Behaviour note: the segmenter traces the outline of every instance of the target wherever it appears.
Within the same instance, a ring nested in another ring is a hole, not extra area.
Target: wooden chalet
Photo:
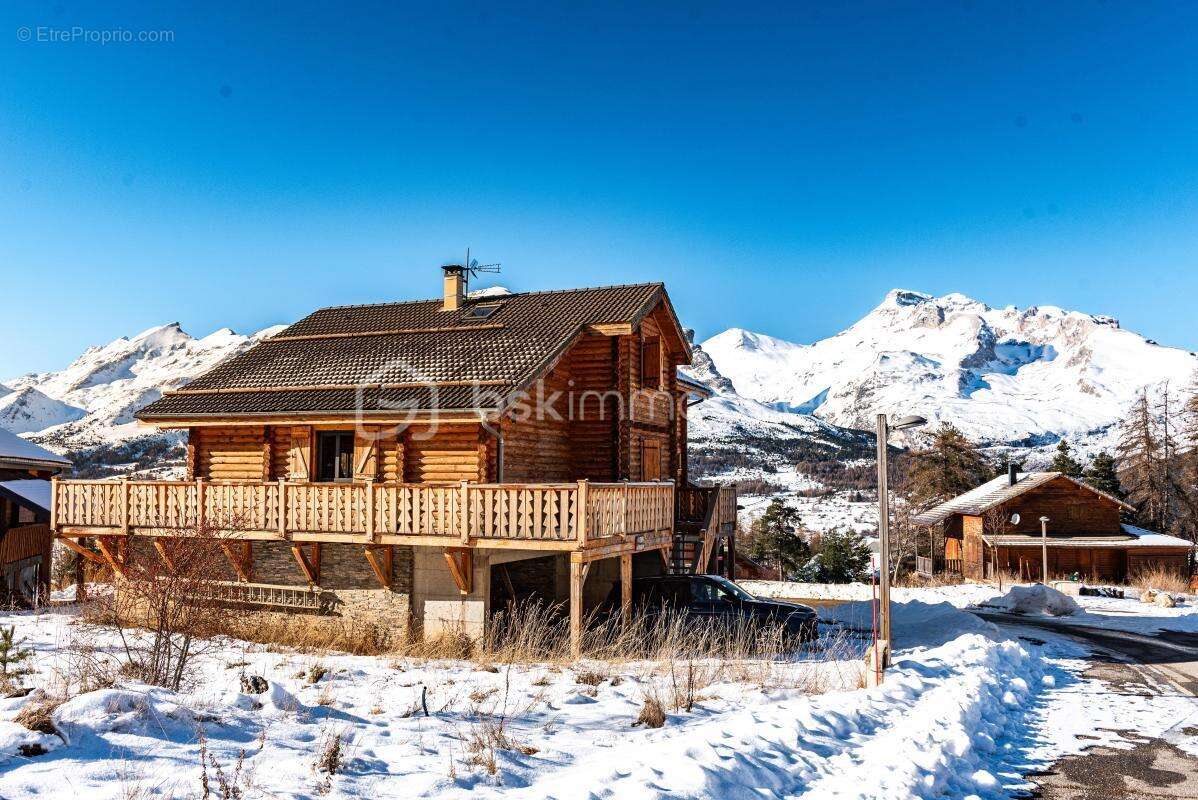
[[[70,467],[70,461],[0,428],[0,602],[34,604],[48,596],[52,549],[52,540],[49,523],[51,500],[51,484],[49,479]]]
[[[529,596],[568,602],[575,635],[587,610],[635,572],[698,570],[733,564],[735,497],[731,487],[694,487],[687,474],[687,406],[703,398],[703,386],[679,380],[676,367],[690,363],[690,348],[662,283],[478,297],[466,296],[464,270],[446,266],[441,299],[321,309],[143,409],[138,416],[145,424],[187,431],[187,477],[180,481],[56,481],[52,523],[59,538],[120,570],[122,559],[154,557],[154,540],[187,534],[203,521],[241,542],[227,548],[231,569],[219,582],[231,600],[273,608],[286,607],[365,618],[429,633],[453,625],[478,634],[492,609]]]
[[[1059,472],[1017,472],[1012,468],[1010,472],[914,517],[915,523],[928,529],[933,553],[917,557],[917,570],[925,575],[948,573],[975,580],[991,579],[1000,570],[1024,580],[1043,580],[1043,548],[1046,543],[1049,579],[1077,577],[1088,581],[1122,583],[1140,571],[1161,566],[1188,577],[1193,543],[1183,539],[1149,531],[1122,522],[1122,516],[1135,509],[1123,501]],[[1046,517],[1046,536],[1042,537],[1041,518]]]

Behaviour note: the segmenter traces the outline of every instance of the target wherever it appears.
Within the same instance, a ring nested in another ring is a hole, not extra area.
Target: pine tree
[[[911,454],[906,490],[913,507],[920,509],[927,508],[970,490],[991,478],[992,468],[980,451],[956,428],[946,423],[934,432],[929,447]]]
[[[1137,507],[1137,522],[1148,527],[1159,530],[1163,527],[1163,511],[1160,500],[1161,496],[1159,469],[1159,444],[1146,390],[1141,390],[1122,425],[1116,450],[1119,482],[1125,488],[1127,501]]]
[[[823,534],[819,553],[810,559],[799,571],[799,578],[805,582],[820,583],[849,583],[867,577],[871,559],[871,551],[860,534],[850,530],[833,530]]]
[[[25,663],[34,652],[30,649],[21,646],[27,641],[23,638],[17,639],[15,635],[15,625],[4,628],[0,627],[0,685],[7,687],[13,687],[23,676],[33,673],[32,669]]]
[[[778,568],[780,578],[784,580],[793,575],[809,558],[811,553],[809,545],[800,534],[801,524],[798,511],[786,503],[784,499],[779,498],[772,501],[764,514],[753,523],[751,530],[752,540],[748,549],[749,556],[767,565]]]
[[[1125,495],[1119,481],[1115,460],[1107,451],[1101,451],[1094,458],[1083,474],[1083,478],[1087,484],[1098,490],[1120,499],[1125,499]]]
[[[1083,471],[1083,465],[1072,456],[1071,449],[1067,441],[1063,437],[1059,442],[1053,459],[1050,466],[1050,470],[1075,478],[1081,478]]]

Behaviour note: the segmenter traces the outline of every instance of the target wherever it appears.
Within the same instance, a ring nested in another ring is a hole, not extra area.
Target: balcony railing
[[[292,539],[302,541],[356,541],[397,544],[501,546],[503,542],[540,542],[560,550],[601,544],[605,539],[663,534],[667,537],[674,527],[674,486],[672,482],[523,484],[436,484],[159,481],[55,481],[52,492],[52,525],[57,533],[80,535],[172,535],[204,529],[220,530],[245,539]]]

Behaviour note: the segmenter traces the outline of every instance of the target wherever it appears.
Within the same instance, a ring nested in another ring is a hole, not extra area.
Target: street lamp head
[[[921,416],[915,415],[911,415],[899,419],[892,425],[892,429],[897,430],[901,430],[923,426],[927,423],[927,419]]]
[[[1050,522],[1050,518],[1046,516],[1042,516],[1039,518],[1039,522],[1044,523]]]

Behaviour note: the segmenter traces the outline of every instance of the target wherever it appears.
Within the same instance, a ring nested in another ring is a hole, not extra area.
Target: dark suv
[[[818,616],[814,609],[804,605],[758,598],[725,577],[714,575],[671,575],[653,577],[635,578],[632,583],[632,603],[634,611],[641,614],[682,613],[708,619],[713,623],[730,627],[748,625],[766,627],[781,626],[789,641],[799,643],[813,640],[817,637]],[[616,582],[603,606],[608,613],[618,613],[621,600],[621,584]]]

